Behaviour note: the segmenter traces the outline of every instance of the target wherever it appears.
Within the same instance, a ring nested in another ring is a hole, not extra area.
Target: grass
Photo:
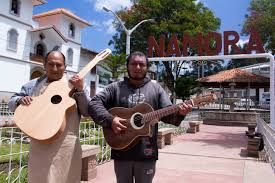
[[[9,163],[11,159],[11,167],[12,171],[10,171],[10,182],[19,182],[18,178],[19,172],[20,155],[21,157],[21,167],[27,165],[28,157],[28,152],[20,154],[22,152],[29,151],[29,144],[22,144],[22,150],[21,147],[21,143],[17,142],[12,145],[12,152],[10,152],[11,146],[8,141],[2,141],[2,143],[0,146],[0,182],[8,182]],[[103,137],[103,133],[102,129],[99,131],[100,127],[92,121],[87,120],[80,123],[80,128],[82,132],[80,135],[81,140],[83,140],[84,136],[86,137],[85,142],[81,141],[81,144],[93,144],[98,145],[102,147],[107,145],[105,140]],[[24,167],[21,172],[20,177],[20,183],[27,183],[27,167]],[[98,163],[110,158],[110,151],[106,152],[102,158],[102,150],[97,157]],[[1,129],[1,137],[9,137],[10,133],[8,132],[12,129]],[[91,130],[88,129],[91,128]]]
[[[10,182],[20,183],[27,183],[27,169],[26,167],[22,169],[20,176],[20,182],[19,181],[19,169],[15,169],[15,170],[11,172],[10,178]],[[8,173],[2,171],[2,173],[0,170],[0,181],[1,183],[8,182]]]
[[[20,154],[16,154],[13,153],[20,153],[20,149],[21,144],[19,144],[15,143],[17,144],[12,144],[12,152],[10,152],[10,144],[2,144],[0,147],[0,163],[6,163],[10,161],[10,157],[12,162],[16,162],[19,163],[20,161]],[[29,149],[29,144],[22,144],[22,150],[21,152],[28,151]],[[23,162],[26,161],[26,160],[28,153],[23,153],[22,156],[22,160]],[[10,154],[13,154],[15,155],[11,155],[11,157]]]

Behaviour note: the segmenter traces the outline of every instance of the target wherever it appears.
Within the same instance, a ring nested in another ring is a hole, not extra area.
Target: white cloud
[[[196,4],[197,4],[201,1],[200,0],[196,0],[195,3]]]
[[[110,19],[104,22],[103,23],[105,29],[107,34],[115,34],[116,30],[113,25],[113,19]]]
[[[101,21],[92,20],[91,22],[93,30],[94,29],[98,31],[103,31],[107,34],[108,34],[112,35],[116,33],[116,30],[113,25],[113,19],[109,19],[103,22]]]
[[[85,0],[87,1],[91,3],[92,3],[92,4],[96,11],[104,11],[102,10],[103,6],[113,11],[115,11],[119,10],[123,8],[128,8],[132,6],[132,4],[130,0]]]
[[[240,39],[237,44],[238,46],[239,44],[242,48],[244,45],[244,44],[248,43],[249,40],[248,39],[244,40]]]

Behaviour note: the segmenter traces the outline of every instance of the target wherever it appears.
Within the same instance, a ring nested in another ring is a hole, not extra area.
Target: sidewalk
[[[245,132],[248,129],[244,127],[227,127],[223,126],[201,125],[201,131],[195,134],[184,134],[175,138],[173,145],[167,146],[163,149],[160,150],[159,159],[157,163],[156,174],[153,183],[167,183],[171,182],[176,183],[259,183],[263,182],[268,183],[275,183],[275,175],[272,170],[270,164],[257,161],[255,158],[248,158],[245,156],[246,142],[247,144]],[[113,162],[111,162],[98,166],[98,172],[96,180],[91,181],[98,183],[115,183],[115,175],[113,169]]]

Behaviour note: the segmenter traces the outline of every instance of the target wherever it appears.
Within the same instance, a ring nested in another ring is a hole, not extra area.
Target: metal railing
[[[258,130],[262,135],[263,133],[264,145],[265,150],[267,153],[269,158],[269,162],[270,162],[274,172],[275,172],[275,130],[260,117],[257,120],[257,126]]]
[[[27,165],[29,153],[29,144],[30,140],[28,136],[21,132],[18,128],[14,127],[13,113],[9,111],[7,104],[2,102],[0,105],[0,182],[6,182],[10,183],[17,182],[27,182]],[[111,149],[106,142],[104,138],[103,133],[102,127],[96,124],[89,118],[86,118],[81,121],[79,129],[79,137],[81,144],[99,145],[101,150],[97,156],[97,160],[98,164],[102,164],[106,162],[110,161]],[[181,126],[175,129],[175,135],[181,134],[185,132],[187,128],[186,126]],[[171,127],[175,128],[175,126],[163,123],[159,123],[159,128],[167,127]]]

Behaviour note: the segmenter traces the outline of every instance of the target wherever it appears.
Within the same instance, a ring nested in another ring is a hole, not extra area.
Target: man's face
[[[146,58],[143,56],[132,56],[129,62],[127,70],[128,70],[128,74],[131,79],[138,80],[143,80],[145,78],[147,71],[147,67]]]
[[[60,52],[54,51],[49,54],[47,59],[45,63],[44,62],[44,66],[48,79],[50,82],[55,81],[61,79],[66,68],[64,59]]]

